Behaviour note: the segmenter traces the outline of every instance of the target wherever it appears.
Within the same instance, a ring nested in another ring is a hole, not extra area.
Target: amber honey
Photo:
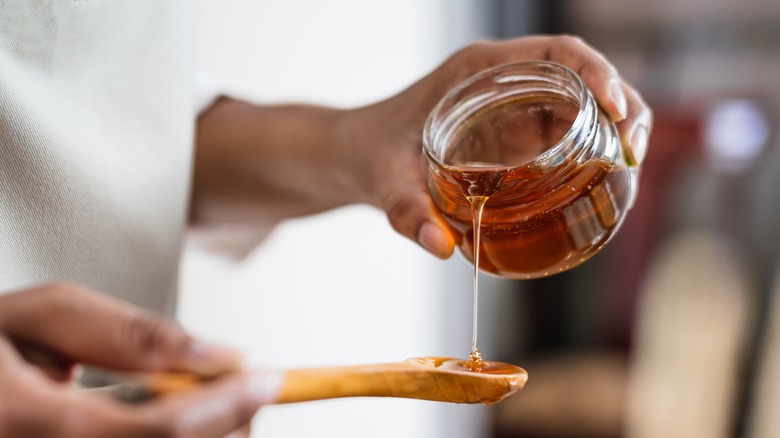
[[[613,165],[603,160],[595,159],[573,166],[563,177],[555,176],[551,177],[544,171],[528,167],[469,170],[454,167],[438,169],[431,174],[431,191],[433,199],[443,216],[459,238],[458,244],[463,254],[473,262],[475,254],[474,217],[469,199],[470,191],[479,190],[479,196],[488,197],[481,211],[481,226],[479,230],[479,269],[508,278],[536,278],[558,273],[578,265],[596,253],[608,240],[619,225],[630,200],[630,177],[626,168]]]
[[[563,143],[586,139],[603,141],[612,130],[595,130],[593,135],[572,136],[571,129],[579,115],[579,106],[569,99],[549,94],[538,93],[499,98],[465,118],[446,140],[446,145],[430,166],[429,188],[435,204],[455,233],[462,253],[484,271],[508,278],[533,278],[547,276],[572,268],[595,254],[608,240],[620,224],[630,203],[632,178],[624,162],[602,153],[611,147],[577,147]]]
[[[480,360],[478,368],[474,368],[467,360],[452,359],[443,362],[437,366],[441,369],[446,370],[468,372],[472,372],[484,374],[502,375],[517,374],[520,368],[514,365],[502,362],[488,361]]]
[[[488,361],[480,360],[480,369],[473,369],[470,365],[468,360],[459,359],[447,357],[423,357],[419,358],[408,359],[423,365],[444,370],[466,372],[471,372],[496,375],[516,375],[526,372],[521,368],[512,364],[502,362]]]

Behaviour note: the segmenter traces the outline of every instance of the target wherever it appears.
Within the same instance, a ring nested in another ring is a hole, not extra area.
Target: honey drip
[[[523,371],[522,369],[514,365],[502,362],[484,361],[479,355],[471,355],[468,360],[444,358],[432,358],[429,360],[440,360],[440,362],[434,362],[434,366],[441,369],[446,370],[474,373],[499,375],[508,374],[516,374]],[[476,359],[476,367],[471,363],[472,359]]]
[[[479,269],[479,250],[475,251],[474,269],[473,272],[474,277],[473,282],[473,305],[472,328],[472,335],[471,352],[466,365],[471,371],[479,371],[483,368],[484,364],[480,351],[477,346],[478,334],[478,301],[479,295],[478,291]],[[472,211],[473,225],[473,237],[475,244],[475,248],[479,248],[480,242],[480,237],[481,219],[484,206],[488,199],[488,196],[468,196]]]
[[[474,372],[480,372],[484,369],[487,364],[483,359],[481,353],[480,349],[476,349],[471,352],[468,361],[463,362],[463,366],[465,366],[469,371]]]

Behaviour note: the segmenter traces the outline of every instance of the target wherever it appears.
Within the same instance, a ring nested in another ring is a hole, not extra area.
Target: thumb
[[[69,284],[51,284],[36,289],[0,296],[0,329],[12,336],[62,354],[76,361],[118,370],[166,370],[187,371],[211,375],[238,369],[242,355],[229,349],[196,340],[175,323],[86,288]]]
[[[425,193],[413,188],[399,190],[387,198],[389,200],[385,209],[391,224],[396,231],[416,242],[427,251],[440,258],[445,259],[451,256],[454,250],[454,239],[447,226],[435,209],[429,196]]]

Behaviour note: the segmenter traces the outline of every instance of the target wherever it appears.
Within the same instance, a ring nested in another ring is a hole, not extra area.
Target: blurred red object
[[[704,159],[704,131],[707,115],[706,106],[682,108],[677,105],[656,102],[653,106],[655,119],[649,142],[648,152],[640,177],[638,197],[621,230],[610,245],[608,260],[611,280],[604,285],[608,290],[608,319],[610,326],[604,328],[608,343],[629,346],[631,339],[638,293],[645,269],[657,245],[662,239],[665,229],[669,196],[685,167]]]

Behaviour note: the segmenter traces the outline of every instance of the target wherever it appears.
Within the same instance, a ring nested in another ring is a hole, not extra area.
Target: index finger
[[[562,64],[576,72],[591,91],[598,104],[607,112],[612,120],[616,122],[624,120],[628,112],[628,101],[623,90],[623,82],[615,66],[600,52],[579,37],[567,35],[540,37],[546,39],[542,44],[545,59]]]
[[[172,370],[191,371],[203,374],[216,374],[237,369],[240,364],[241,356],[236,352],[196,340],[175,323],[104,295],[79,286],[67,284],[52,284],[33,289],[0,296],[0,330],[24,340],[58,352],[76,361],[119,370]]]
[[[633,164],[641,164],[647,148],[647,140],[652,124],[652,111],[636,90],[623,80],[616,68],[603,54],[579,37],[567,35],[557,36],[536,36],[507,41],[510,44],[516,44],[514,52],[520,54],[525,53],[532,58],[559,63],[573,70],[579,75],[598,103],[617,125],[629,160]]]

